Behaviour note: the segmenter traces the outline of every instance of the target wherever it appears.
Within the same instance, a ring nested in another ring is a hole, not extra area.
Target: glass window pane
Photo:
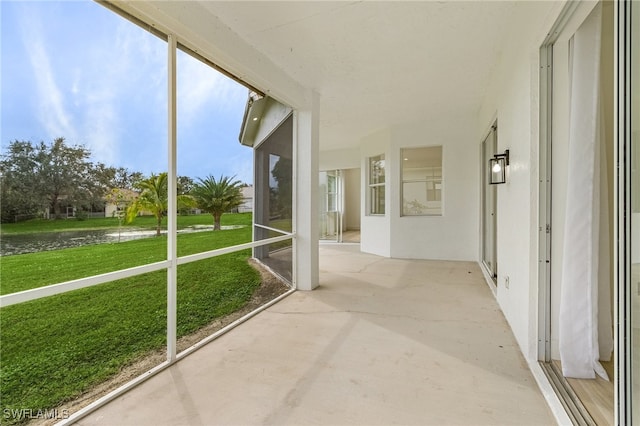
[[[442,146],[434,147],[408,148],[401,150],[402,166],[402,215],[442,215]]]
[[[337,191],[337,181],[335,176],[331,175],[327,175],[327,184],[329,193],[336,193]]]
[[[327,207],[329,212],[333,212],[337,211],[337,194],[328,194],[328,200],[327,198],[328,205]]]
[[[385,214],[385,185],[380,185],[371,187],[370,191],[371,205],[371,214]]]
[[[403,193],[404,197],[403,204],[403,215],[420,215],[425,214],[427,207],[427,202],[428,184],[425,182],[408,182],[403,185]]]
[[[385,157],[383,153],[381,155],[369,158],[369,214],[377,215],[378,214],[385,214]]]
[[[378,156],[370,158],[370,177],[369,184],[380,184],[385,182],[385,162],[384,155],[380,155]]]

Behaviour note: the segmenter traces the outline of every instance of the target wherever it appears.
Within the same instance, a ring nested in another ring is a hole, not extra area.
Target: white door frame
[[[494,287],[496,285],[497,273],[497,186],[489,184],[488,167],[488,159],[487,154],[491,156],[497,151],[497,120],[493,120],[492,124],[488,132],[481,143],[481,161],[480,170],[481,176],[480,180],[481,184],[481,252],[481,264]],[[490,249],[490,263],[487,254],[487,238],[491,238],[492,242]],[[487,200],[487,190],[492,192],[491,200]],[[487,229],[487,223],[491,224],[491,229]],[[491,206],[486,205],[491,202]]]

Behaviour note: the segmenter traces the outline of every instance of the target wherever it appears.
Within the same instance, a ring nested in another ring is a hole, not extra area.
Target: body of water
[[[0,235],[0,256],[5,256],[46,251],[90,245],[95,244],[111,243],[152,237],[156,235],[155,230],[138,230],[129,228],[123,230],[119,233],[115,229],[53,232],[41,233]],[[202,232],[211,231],[213,226],[198,225],[193,227],[183,229],[178,231],[179,233]],[[236,225],[232,226],[223,226],[222,229],[233,229],[246,226],[244,225]]]

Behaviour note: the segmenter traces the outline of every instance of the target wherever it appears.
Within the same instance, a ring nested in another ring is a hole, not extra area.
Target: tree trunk
[[[158,219],[157,217],[156,235],[156,236],[160,236],[161,234],[161,223],[162,217],[161,215]]]
[[[214,213],[214,231],[216,230],[220,230],[221,228],[221,214]]]

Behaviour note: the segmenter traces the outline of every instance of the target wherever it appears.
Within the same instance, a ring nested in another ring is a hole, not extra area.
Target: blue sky
[[[65,137],[69,143],[84,145],[92,151],[93,160],[147,174],[167,171],[167,50],[166,43],[93,1],[0,1],[1,63],[0,143],[3,149],[13,140],[44,141],[48,143],[58,137]],[[178,58],[178,174],[193,177],[232,175],[245,182],[252,183],[252,150],[239,144],[238,135],[247,96],[247,89],[180,51]]]

